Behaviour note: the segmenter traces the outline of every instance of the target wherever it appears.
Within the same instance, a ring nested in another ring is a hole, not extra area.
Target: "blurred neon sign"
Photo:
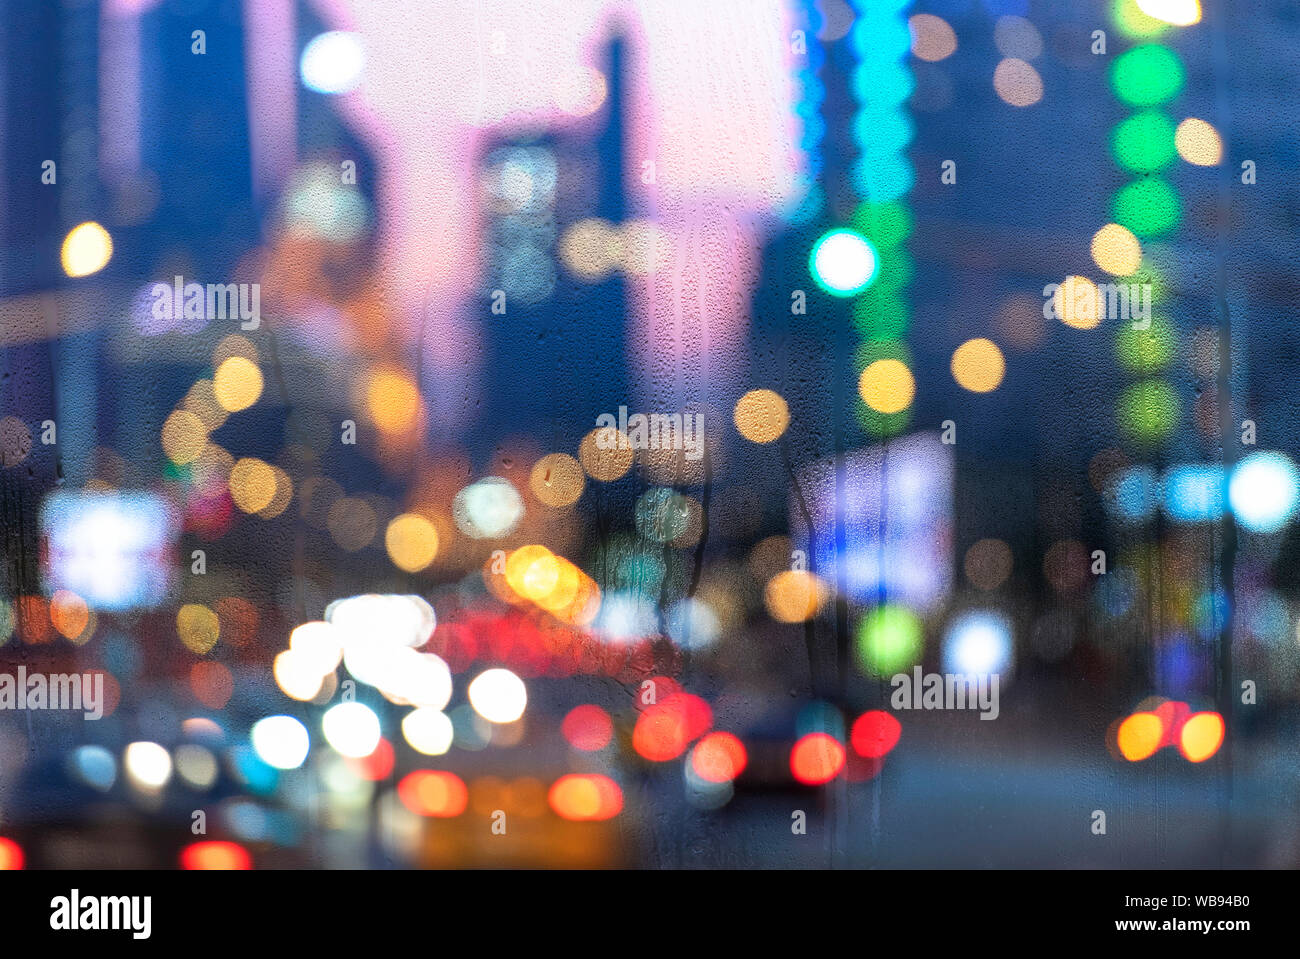
[[[178,531],[177,515],[167,500],[150,493],[59,491],[45,499],[40,516],[42,540],[42,574],[48,591],[69,590],[82,598],[90,608],[114,611],[158,606],[169,592],[173,566],[172,555]]]

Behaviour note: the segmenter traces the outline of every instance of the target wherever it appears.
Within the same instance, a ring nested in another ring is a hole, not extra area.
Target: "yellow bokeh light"
[[[530,591],[536,590],[537,582],[535,578],[530,585],[528,578],[530,569],[535,563],[545,560],[553,560],[554,556],[546,547],[534,544],[519,547],[507,557],[505,565],[505,577],[509,586],[518,597],[531,598]]]
[[[737,401],[733,414],[733,419],[738,432],[753,443],[769,443],[780,437],[789,425],[788,407],[783,397],[774,391],[766,389],[758,389],[746,393]]]
[[[1182,754],[1188,761],[1196,763],[1205,761],[1216,753],[1223,741],[1225,728],[1222,716],[1213,712],[1203,712],[1194,714],[1186,720],[1179,734],[1179,743]]]
[[[104,268],[111,259],[113,252],[112,238],[105,228],[96,222],[90,221],[75,226],[66,236],[61,249],[61,261],[64,272],[70,277],[81,277],[93,274]]]
[[[887,414],[897,413],[907,408],[912,402],[915,391],[915,383],[910,369],[900,360],[889,358],[875,361],[865,368],[859,380],[859,392],[864,402],[873,410]]]
[[[975,393],[986,393],[997,389],[1003,378],[1005,370],[1005,360],[998,346],[986,338],[976,338],[967,341],[959,346],[952,356],[951,369],[954,378],[960,386]]]
[[[824,584],[812,573],[800,570],[785,570],[773,576],[766,585],[764,593],[765,605],[772,618],[782,623],[794,623],[806,621],[815,615],[825,599],[827,591]]]
[[[405,513],[396,517],[388,524],[385,534],[385,548],[393,564],[407,572],[416,572],[430,566],[437,554],[439,543],[436,528],[426,517],[412,513]]]
[[[288,506],[292,499],[293,493],[293,483],[287,472],[278,466],[270,465],[275,479],[275,489],[271,501],[256,513],[262,519],[272,519],[280,515]]]
[[[630,220],[624,223],[621,233],[622,251],[622,267],[628,275],[643,276],[651,275],[667,264],[671,253],[671,247],[658,226],[651,221],[639,220]]]
[[[611,482],[620,478],[627,473],[633,463],[635,454],[627,437],[616,429],[602,427],[590,431],[581,442],[579,449],[579,459],[588,475],[601,482]]]
[[[194,481],[201,486],[212,484],[224,485],[228,483],[230,472],[234,464],[234,458],[223,448],[209,441],[204,446],[199,456],[192,463]]]
[[[220,623],[218,615],[206,606],[199,604],[186,604],[179,609],[176,616],[176,625],[178,634],[182,642],[189,650],[200,655],[209,652],[217,643],[220,632]]]
[[[208,431],[216,430],[229,418],[229,412],[218,401],[214,391],[214,384],[212,380],[204,378],[195,382],[186,395],[181,404],[182,408],[198,416]]]
[[[1140,712],[1127,717],[1120,725],[1117,735],[1117,743],[1120,753],[1129,761],[1141,761],[1153,755],[1158,749],[1164,733],[1163,721],[1155,714],[1150,712]]]
[[[407,432],[415,426],[420,411],[420,399],[418,390],[412,379],[401,372],[390,370],[380,370],[370,377],[366,391],[366,402],[370,417],[382,432],[390,434],[401,434]]]
[[[1186,162],[1202,166],[1213,166],[1218,164],[1222,158],[1223,148],[1221,139],[1216,129],[1208,122],[1195,118],[1187,118],[1177,126],[1175,136],[1175,143],[1178,153]]]
[[[574,223],[562,236],[559,246],[561,260],[570,273],[590,283],[602,280],[621,265],[623,254],[623,240],[620,231],[606,220],[590,218]]]
[[[168,416],[161,429],[161,441],[164,452],[176,465],[183,465],[197,459],[207,443],[207,430],[202,420],[193,413],[186,410],[176,410]]]
[[[564,558],[556,556],[556,572],[554,585],[544,594],[533,599],[539,606],[552,611],[561,610],[572,605],[577,597],[586,575]],[[543,574],[545,570],[538,570],[537,576]]]
[[[1054,295],[1054,306],[1056,314],[1066,325],[1079,329],[1093,329],[1100,323],[1100,313],[1098,307],[1098,287],[1090,280],[1081,276],[1068,276],[1059,286]]]
[[[1041,100],[1043,93],[1042,81],[1038,73],[1032,65],[1023,60],[1015,58],[1006,58],[999,62],[995,70],[993,82],[996,93],[1004,102],[1016,107],[1025,107],[1033,105]]]
[[[1091,243],[1091,253],[1095,262],[1103,270],[1116,276],[1127,276],[1136,272],[1141,264],[1142,252],[1140,242],[1134,234],[1122,225],[1111,223],[1102,227],[1094,236]]]
[[[565,622],[577,626],[586,626],[592,623],[599,613],[602,602],[602,595],[599,585],[590,577],[579,572],[578,590],[574,598],[562,608],[549,608],[553,615]]]
[[[585,486],[585,478],[582,465],[574,457],[561,453],[552,453],[541,458],[534,466],[530,475],[530,488],[536,498],[544,504],[554,507],[566,507],[575,502],[581,495]]]
[[[222,408],[230,412],[236,412],[246,409],[255,403],[261,395],[264,383],[262,373],[256,364],[243,356],[230,356],[222,362],[216,371],[213,380],[213,394]]]
[[[275,470],[262,460],[254,458],[240,458],[232,467],[228,484],[232,499],[237,507],[247,513],[256,513],[265,508],[271,503],[275,495],[277,486]]]
[[[523,573],[521,594],[530,601],[537,602],[549,596],[559,583],[561,571],[560,563],[555,555],[547,555],[534,560]]]

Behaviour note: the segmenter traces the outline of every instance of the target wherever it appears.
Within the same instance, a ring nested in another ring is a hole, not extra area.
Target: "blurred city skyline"
[[[1294,865],[1300,855],[1294,750],[1300,598],[1293,566],[1300,449],[1288,363],[1298,350],[1294,87],[1300,16],[1289,4],[1132,0],[1056,5],[1023,0],[713,0],[709,4],[293,0],[8,0],[0,38],[0,364],[0,655],[7,668],[105,676],[105,719],[0,714],[0,830],[42,865],[176,865],[196,796],[212,799],[214,834],[260,865],[1009,866]],[[892,679],[921,674],[998,676],[997,714],[891,707]],[[115,852],[102,823],[149,833],[148,854]],[[1107,312],[1106,289],[1131,289],[1150,315]],[[1096,810],[1109,810],[1117,843],[1089,845]],[[496,811],[521,825],[516,845],[491,842]],[[794,809],[813,819],[810,841],[789,847]],[[966,822],[979,814],[988,831],[965,845]]]

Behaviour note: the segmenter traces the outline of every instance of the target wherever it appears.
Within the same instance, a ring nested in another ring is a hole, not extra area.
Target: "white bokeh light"
[[[473,709],[485,719],[500,724],[513,722],[521,717],[526,707],[527,695],[525,684],[519,677],[508,669],[494,668],[483,672],[471,682],[468,688],[468,696]]]
[[[869,242],[858,233],[850,230],[834,230],[822,237],[814,247],[811,258],[811,267],[814,278],[830,293],[840,296],[848,296],[861,291],[869,285],[877,270],[877,257]]]
[[[125,748],[123,764],[132,783],[138,787],[150,791],[160,789],[170,780],[173,768],[171,756],[163,746],[153,742],[132,742]]]
[[[1010,625],[1005,617],[997,613],[982,611],[971,611],[960,614],[951,621],[945,635],[943,649],[944,670],[952,673],[983,675],[1006,672],[1011,664],[1012,640]]]
[[[355,34],[344,31],[331,31],[317,36],[308,42],[303,51],[300,62],[300,73],[304,85],[317,92],[327,94],[345,93],[353,89],[360,83],[365,64],[364,52],[359,39]]]
[[[1233,468],[1228,491],[1230,505],[1238,522],[1251,532],[1272,533],[1280,529],[1293,517],[1300,502],[1300,472],[1292,461],[1283,454],[1272,451],[1260,451],[1244,458]]]
[[[374,752],[381,737],[381,728],[378,718],[373,711],[363,704],[356,702],[344,702],[331,707],[322,718],[322,730],[327,741],[334,750],[345,757],[356,759],[364,758]]]
[[[404,738],[413,749],[425,755],[437,756],[446,753],[454,739],[454,726],[450,718],[439,710],[428,707],[421,707],[413,710],[403,718],[401,726]]]
[[[310,740],[307,728],[298,719],[285,715],[277,715],[264,718],[253,725],[250,738],[257,755],[270,766],[284,770],[295,769],[301,766],[309,752]]]

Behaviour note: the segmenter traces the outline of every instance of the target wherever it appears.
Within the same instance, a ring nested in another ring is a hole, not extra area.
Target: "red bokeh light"
[[[565,716],[561,728],[563,736],[574,748],[585,751],[596,751],[602,749],[611,741],[613,733],[613,723],[608,713],[598,706],[588,704],[576,707]]]
[[[662,762],[674,759],[681,755],[691,741],[709,730],[713,720],[712,711],[707,702],[695,695],[677,692],[646,708],[638,718],[633,731],[633,745],[638,754],[651,761]]]
[[[392,773],[395,763],[394,749],[387,739],[381,737],[376,747],[369,755],[362,758],[347,758],[347,763],[358,776],[369,781],[379,781],[387,778]]]
[[[850,740],[853,749],[864,758],[879,758],[888,754],[898,742],[901,734],[901,724],[893,715],[881,710],[872,710],[861,715],[854,723],[851,731]]]

